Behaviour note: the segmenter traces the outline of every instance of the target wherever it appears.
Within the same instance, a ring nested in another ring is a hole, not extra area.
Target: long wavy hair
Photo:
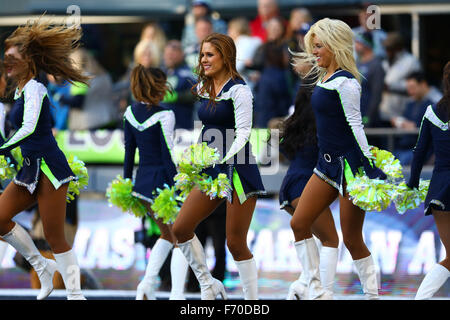
[[[437,104],[437,108],[440,114],[443,114],[445,118],[445,122],[450,120],[450,61],[448,61],[445,66],[443,70],[443,96],[439,102]]]
[[[316,58],[313,54],[313,42],[316,36],[321,41],[326,48],[332,52],[337,64],[340,68],[349,72],[360,82],[360,77],[353,54],[354,36],[353,32],[349,26],[343,21],[335,19],[324,18],[313,24],[305,36],[304,40],[305,46],[305,52],[292,52],[293,56],[293,65],[296,70],[302,70],[306,64],[308,66],[306,74],[302,74],[302,77],[312,77],[317,78],[316,82],[322,78],[327,72],[325,68],[321,68],[317,64]]]
[[[213,78],[206,76],[204,69],[201,63],[201,53],[204,43],[210,43],[219,53],[224,61],[224,65],[230,77],[234,80],[238,79],[243,80],[236,68],[236,48],[233,39],[226,35],[218,33],[212,33],[203,40],[200,47],[200,53],[198,59],[198,67],[196,68],[197,78],[197,83],[192,88],[192,92],[197,95],[203,94],[206,92],[209,96],[209,101],[208,105],[211,104],[215,105],[215,99],[217,95],[217,92],[215,92]],[[200,83],[200,92],[195,90]]]
[[[306,79],[306,83],[300,86],[295,99],[295,112],[280,125],[280,147],[286,155],[288,159],[293,159],[298,150],[306,145],[315,144],[317,143],[316,129],[316,123],[313,111],[310,103],[312,91],[313,91],[314,87],[308,84],[313,81]]]
[[[39,19],[35,21],[29,21],[23,26],[18,27],[5,41],[5,50],[15,46],[24,60],[16,59],[10,56],[5,56],[5,65],[17,68],[18,74],[16,81],[20,84],[28,80],[28,76],[35,77],[42,71],[53,76],[58,79],[64,79],[70,82],[81,82],[87,84],[89,79],[81,70],[77,68],[70,57],[71,53],[80,46],[80,41],[82,34],[81,28],[77,28],[76,26],[68,27],[64,25],[53,25],[49,22]]]
[[[146,68],[142,65],[138,65],[134,67],[131,73],[131,90],[134,97],[137,101],[144,102],[150,106],[158,105],[164,97],[166,93],[170,88],[167,82],[167,76],[161,69],[152,67]]]

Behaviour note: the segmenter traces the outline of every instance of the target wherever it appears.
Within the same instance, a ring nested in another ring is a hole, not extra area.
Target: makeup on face
[[[201,65],[204,71],[204,74],[209,77],[214,77],[225,71],[225,65],[222,57],[218,50],[209,42],[204,42],[200,54],[201,59],[200,60]]]

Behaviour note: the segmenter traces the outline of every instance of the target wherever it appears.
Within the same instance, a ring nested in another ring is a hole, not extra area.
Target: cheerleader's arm
[[[419,136],[416,144],[413,150],[413,159],[411,165],[411,172],[409,182],[406,184],[411,188],[418,188],[420,179],[420,175],[427,156],[429,150],[431,145],[430,121],[424,116],[421,123],[419,132]]]
[[[132,127],[128,121],[124,117],[124,145],[125,151],[124,162],[124,166],[123,177],[126,178],[132,179],[133,173],[134,162],[136,150],[136,141],[134,135],[132,131]]]

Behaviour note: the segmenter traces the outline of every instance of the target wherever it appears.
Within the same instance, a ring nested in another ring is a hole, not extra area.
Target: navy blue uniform
[[[372,157],[363,128],[360,107],[361,86],[350,72],[343,70],[338,70],[325,81],[319,80],[311,96],[311,104],[315,115],[319,150],[318,163],[313,173],[339,190],[340,194],[344,196],[344,176],[348,179],[347,174],[353,175],[357,173],[360,167],[364,168],[369,176],[373,169]]]
[[[175,122],[174,112],[160,106],[155,106],[149,107],[142,103],[136,102],[128,107],[124,115],[124,133],[125,147],[124,170],[123,172],[124,178],[132,178],[136,148],[139,150],[139,163],[136,175],[132,194],[137,197],[153,204],[154,192],[158,188],[163,189],[165,184],[171,186],[175,185],[173,179],[176,174],[176,168],[171,153],[173,149],[173,138]]]
[[[448,118],[446,123],[442,120],[444,117],[438,113],[436,106],[430,105],[423,116],[417,143],[413,151],[414,156],[411,166],[411,174],[408,186],[416,188],[419,186],[420,174],[428,152],[432,146],[435,153],[435,162],[431,180],[424,206],[426,215],[431,214],[431,209],[446,211],[450,211],[450,123]]]
[[[207,93],[199,94],[200,100],[200,107],[198,111],[198,115],[203,124],[203,126],[200,138],[200,142],[207,142],[208,146],[218,149],[222,157],[222,162],[215,166],[207,169],[204,171],[214,179],[220,173],[226,174],[238,196],[241,204],[245,202],[249,197],[265,193],[264,187],[256,161],[251,151],[251,146],[249,142],[252,127],[253,105],[253,97],[250,89],[243,80],[233,80],[230,78],[217,95],[215,101],[215,105],[209,104],[209,97]],[[227,197],[230,202],[232,202],[232,194]],[[197,92],[201,92],[200,91],[198,85]]]
[[[65,156],[58,146],[52,132],[52,120],[48,95],[45,86],[37,81],[33,79],[27,82],[20,93],[17,89],[14,98],[15,102],[9,114],[9,119],[13,127],[16,131],[11,137],[4,142],[0,148],[0,154],[4,154],[15,147],[20,146],[23,158],[23,167],[19,171],[13,181],[17,184],[26,187],[30,193],[33,193],[37,185],[41,170],[48,178],[57,190],[61,185],[77,179],[70,168]]]
[[[319,149],[318,149],[317,145],[306,145],[297,151],[294,157],[291,161],[287,173],[282,182],[279,194],[280,209],[283,209],[288,206],[292,207],[292,201],[301,195],[308,181],[311,177],[314,169],[317,163]]]

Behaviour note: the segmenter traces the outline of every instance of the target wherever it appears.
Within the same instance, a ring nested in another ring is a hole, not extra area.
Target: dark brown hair
[[[241,76],[236,69],[236,48],[233,39],[227,35],[216,33],[212,33],[203,40],[200,47],[200,52],[198,60],[198,66],[196,72],[198,76],[197,83],[192,88],[193,93],[199,95],[206,92],[209,96],[209,105],[211,102],[214,106],[217,93],[215,92],[213,78],[205,76],[205,72],[201,63],[201,52],[204,43],[210,43],[220,54],[224,62],[224,66],[233,80],[239,79],[242,80]],[[199,93],[195,91],[198,84],[202,83]]]
[[[439,102],[437,104],[437,108],[440,114],[444,114],[445,119],[442,120],[449,121],[450,119],[450,61],[448,61],[445,66],[443,70],[443,96]]]
[[[161,69],[152,67],[146,68],[139,64],[133,68],[131,75],[131,88],[134,98],[138,101],[146,103],[151,106],[154,105],[158,105],[164,97],[166,93],[170,88],[167,82],[167,76]]]
[[[18,71],[17,83],[25,81],[28,76],[36,77],[42,71],[55,77],[64,79],[72,83],[77,82],[87,83],[89,79],[85,74],[75,66],[70,58],[70,54],[81,44],[79,43],[82,33],[80,28],[72,27],[68,27],[64,25],[52,25],[48,22],[45,22],[40,19],[32,22],[28,21],[26,25],[18,27],[5,41],[5,50],[10,48],[16,46],[23,59],[23,61],[10,56],[5,56],[5,65],[15,66]]]

